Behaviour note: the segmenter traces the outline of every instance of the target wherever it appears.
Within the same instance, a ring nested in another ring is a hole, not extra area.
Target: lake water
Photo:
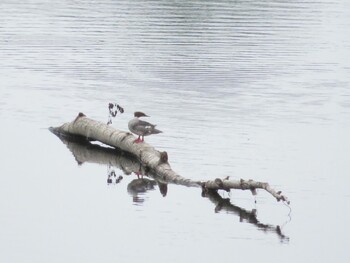
[[[350,160],[350,0],[248,1],[135,1],[1,0],[0,5],[0,117],[1,121],[0,212],[0,262],[215,262],[238,260],[242,262],[345,262],[350,255],[349,244]],[[164,133],[148,137],[146,141],[158,149],[168,151],[171,167],[184,177],[206,180],[227,177],[266,181],[289,197],[292,211],[262,190],[254,198],[249,191],[218,192],[222,197],[230,200],[222,210],[211,199],[202,197],[200,189],[169,185],[166,197],[161,196],[158,188],[134,196],[128,192],[128,184],[137,178],[135,174],[125,175],[122,170],[98,163],[92,150],[83,148],[82,164],[72,153],[74,145],[63,143],[46,128],[73,120],[80,111],[94,119],[107,122],[109,102],[121,104],[126,111],[113,119],[113,127],[127,131],[127,123],[135,110],[145,111]],[[112,169],[124,179],[119,183],[107,184],[108,172]]]

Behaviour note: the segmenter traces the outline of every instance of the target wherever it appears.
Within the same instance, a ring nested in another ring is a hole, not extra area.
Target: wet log
[[[222,189],[228,191],[232,189],[251,190],[254,195],[257,189],[264,189],[279,201],[283,201],[289,204],[288,198],[279,191],[274,190],[268,183],[261,182],[257,182],[253,180],[232,180],[227,177],[224,179],[217,178],[209,181],[194,180],[183,177],[172,170],[168,160],[168,154],[157,150],[152,146],[146,143],[134,143],[135,136],[128,132],[118,130],[104,123],[86,117],[83,113],[79,113],[75,120],[64,124],[58,127],[51,127],[50,130],[57,135],[73,137],[77,139],[92,141],[98,141],[104,144],[129,153],[136,157],[145,168],[146,170],[150,170],[152,174],[156,175],[154,179],[164,183],[172,183],[192,187],[202,187],[203,190],[217,190]]]

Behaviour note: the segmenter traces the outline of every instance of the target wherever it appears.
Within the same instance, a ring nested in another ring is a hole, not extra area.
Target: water
[[[350,133],[350,71],[349,2],[344,0],[334,1],[110,1],[4,1],[0,3],[0,86],[1,149],[0,204],[1,262],[141,262],[220,261],[232,258],[245,261],[328,262],[332,260],[343,261],[349,256],[348,203]],[[107,166],[95,164],[90,151],[82,149],[86,162],[79,166],[69,149],[46,129],[74,119],[79,111],[96,120],[107,121],[108,102],[118,102],[127,111],[115,119],[113,125],[125,131],[133,110],[145,111],[164,133],[145,140],[159,149],[167,151],[173,169],[185,177],[204,180],[227,177],[266,181],[289,197],[293,212],[261,190],[255,198],[249,192],[235,191],[230,194],[219,192],[225,198],[230,198],[230,212],[223,210],[215,213],[216,204],[201,196],[200,190],[171,185],[165,198],[160,195],[158,187],[135,198],[127,192],[127,186],[136,176],[127,176],[115,168],[116,175],[125,177],[119,184],[107,185]],[[241,214],[252,215],[255,208],[260,224],[271,227],[265,230]],[[281,225],[282,236],[272,229]]]

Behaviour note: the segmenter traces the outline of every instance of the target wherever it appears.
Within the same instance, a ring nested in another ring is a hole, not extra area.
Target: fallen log
[[[151,171],[159,182],[172,183],[192,187],[202,187],[203,191],[212,190],[221,190],[229,191],[232,189],[249,190],[256,195],[256,189],[263,189],[272,195],[277,201],[281,201],[290,204],[286,196],[280,191],[276,191],[267,182],[259,182],[252,180],[233,180],[228,177],[224,179],[217,178],[209,181],[201,180],[194,180],[183,177],[172,170],[168,160],[168,154],[157,150],[152,146],[146,143],[134,143],[135,137],[131,133],[118,130],[104,123],[86,117],[83,113],[79,113],[75,120],[64,124],[58,127],[51,127],[50,130],[58,136],[68,136],[83,140],[94,141],[98,141],[104,144],[129,153],[136,157],[145,169],[147,171]]]

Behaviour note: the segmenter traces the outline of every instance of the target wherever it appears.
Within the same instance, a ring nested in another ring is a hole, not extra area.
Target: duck
[[[128,126],[129,130],[133,133],[139,136],[138,137],[138,138],[134,140],[134,143],[137,143],[144,142],[144,136],[147,136],[153,134],[158,134],[163,132],[155,128],[157,126],[146,121],[140,120],[141,117],[151,117],[140,111],[136,111],[135,113],[134,111],[134,118],[129,121]]]

